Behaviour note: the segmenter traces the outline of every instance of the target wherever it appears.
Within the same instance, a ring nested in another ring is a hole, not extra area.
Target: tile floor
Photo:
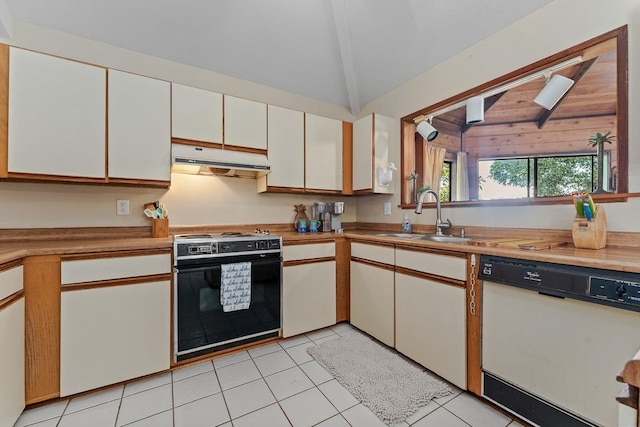
[[[329,328],[216,359],[81,396],[25,411],[13,427],[124,427],[245,427],[320,426],[324,427],[359,426],[368,427],[385,426],[370,410],[361,404],[306,352],[307,347],[351,333],[361,333],[346,323]],[[398,426],[435,427],[514,427],[522,425],[452,386],[455,394],[435,400]]]

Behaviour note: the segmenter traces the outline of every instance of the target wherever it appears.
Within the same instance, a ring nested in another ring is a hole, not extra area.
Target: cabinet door
[[[466,258],[462,255],[458,257],[426,252],[396,249],[396,265],[402,267],[426,273],[454,279],[461,281],[466,281]]]
[[[466,390],[466,328],[465,289],[411,276],[396,273],[396,348],[400,352],[461,388]]]
[[[137,75],[109,69],[108,76],[108,113],[109,117],[108,126],[109,177],[123,179],[169,181],[171,164],[170,149],[170,83]]]
[[[222,144],[223,102],[222,94],[197,88],[172,83],[171,103],[172,109],[172,137],[184,139]]]
[[[25,406],[25,323],[24,298],[21,299],[5,307],[0,307],[0,377],[2,381],[0,388],[0,426],[12,426],[22,412]]]
[[[336,324],[336,278],[335,261],[327,261],[284,267],[283,272],[283,337],[288,337]]]
[[[224,144],[234,146],[252,149],[267,150],[267,115],[266,104],[240,98],[224,95]]]
[[[373,113],[354,122],[353,127],[353,191],[364,190],[373,190],[373,184]]]
[[[342,125],[341,121],[306,113],[305,118],[305,184],[307,189],[317,190],[342,191]]]
[[[61,301],[61,342],[60,395],[65,396],[169,369],[170,360],[170,285],[168,281],[102,287],[79,290],[63,291]]]
[[[391,160],[389,154],[391,143],[391,136],[394,131],[395,121],[391,118],[374,113],[374,119],[373,151],[374,155],[373,166],[373,185],[374,193],[393,194],[393,190],[394,186],[393,182],[386,186],[379,185],[378,177],[380,172],[379,168],[383,167],[387,167]],[[393,180],[401,179],[400,171],[395,171],[392,175]]]
[[[388,270],[357,262],[351,261],[350,309],[351,323],[355,326],[373,336],[382,342],[393,347],[395,339],[394,335],[394,274],[392,270]]]
[[[268,158],[271,165],[271,173],[266,176],[268,186],[304,189],[304,113],[297,111],[269,105],[268,110]]]
[[[105,179],[106,69],[11,47],[10,51],[8,127],[8,172],[29,174],[95,178]]]

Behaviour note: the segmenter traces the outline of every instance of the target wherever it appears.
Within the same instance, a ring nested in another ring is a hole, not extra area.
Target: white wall
[[[398,138],[390,145],[395,149],[390,158],[399,164],[400,154],[400,118],[404,116],[469,89],[618,27],[627,24],[629,32],[629,186],[630,192],[640,192],[640,147],[637,142],[640,135],[640,122],[633,119],[640,116],[640,4],[637,0],[556,0],[501,31],[474,45],[365,106],[362,110],[362,115],[375,112],[395,118],[398,127],[393,134]],[[569,229],[574,211],[571,205],[495,208],[443,208],[443,217],[449,217],[456,225]],[[383,201],[391,200],[394,207],[400,203],[400,180],[396,180],[396,193],[392,198],[380,196],[357,199],[358,221],[398,223],[398,230],[405,213],[398,208],[393,209],[393,216],[383,216]],[[631,198],[629,203],[604,204],[607,215],[609,231],[640,231],[640,223],[637,219],[637,210],[640,206],[640,200]],[[409,213],[413,223],[430,224],[435,223],[435,213],[430,208],[419,215]]]
[[[47,227],[140,226],[149,225],[149,220],[141,213],[144,202],[162,200],[170,211],[170,225],[286,223],[294,219],[293,205],[303,203],[308,206],[317,201],[345,201],[345,212],[343,222],[355,221],[355,199],[285,194],[256,194],[256,180],[221,177],[195,176],[172,174],[172,186],[168,191],[142,188],[54,184],[0,182],[0,228]],[[342,120],[353,121],[353,117],[347,108],[315,100],[264,86],[132,51],[32,25],[14,21],[12,40],[0,40],[4,43],[64,57],[197,87]],[[130,216],[115,215],[117,199],[130,199]]]

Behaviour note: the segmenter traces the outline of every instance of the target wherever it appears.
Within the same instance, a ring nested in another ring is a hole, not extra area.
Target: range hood
[[[265,175],[270,172],[270,165],[265,155],[253,153],[196,146],[179,144],[172,144],[172,172],[196,174],[201,174],[231,176],[250,178],[257,178]]]

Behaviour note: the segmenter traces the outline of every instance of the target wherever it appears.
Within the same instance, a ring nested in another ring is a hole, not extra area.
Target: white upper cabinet
[[[92,178],[105,178],[106,72],[103,68],[11,47],[10,52],[9,69],[8,172],[29,174]]]
[[[241,147],[250,149],[267,150],[267,105],[258,102],[226,95],[224,97],[224,144],[227,145]]]
[[[172,84],[171,104],[172,108],[172,137],[196,141],[221,144],[223,140],[223,94],[173,83]]]
[[[109,177],[119,179],[170,181],[171,161],[170,150],[171,146],[170,135],[170,83],[133,74],[112,70],[108,71],[108,105]]]
[[[264,177],[266,184],[261,187],[264,192],[268,187],[284,187],[302,190],[304,186],[304,112],[268,105],[268,157],[271,167],[271,173]]]
[[[306,143],[305,160],[306,190],[319,190],[342,191],[342,149],[343,138],[341,121],[306,113],[305,139]]]
[[[370,114],[355,122],[353,128],[353,190],[357,191],[389,194],[393,193],[393,183],[389,183],[380,177],[381,168],[386,168],[390,162],[389,155],[390,137],[394,124],[394,119],[377,114]],[[398,172],[393,172],[393,179],[397,179]]]

